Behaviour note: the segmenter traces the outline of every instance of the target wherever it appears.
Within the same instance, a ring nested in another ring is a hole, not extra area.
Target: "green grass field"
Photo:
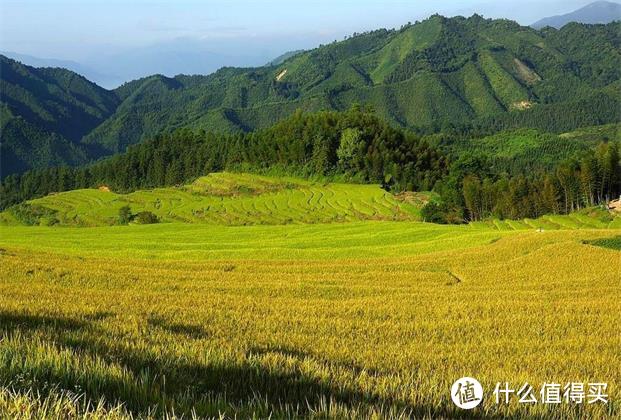
[[[264,224],[264,215],[252,226],[170,221],[153,225],[80,227],[0,226],[0,418],[249,418],[311,417],[316,418],[451,418],[465,415],[449,400],[451,383],[462,376],[474,376],[484,385],[485,401],[470,414],[476,417],[569,418],[613,418],[621,416],[621,352],[621,256],[618,245],[621,226],[593,210],[579,214],[521,221],[493,221],[461,226],[442,226],[411,221],[365,220],[326,224],[314,223]],[[552,381],[564,384],[571,381],[608,382],[609,404],[553,405],[495,404],[492,393],[496,382],[539,386]],[[207,200],[263,200],[284,194],[294,196],[306,186],[290,179],[274,185],[273,179],[229,175],[204,178],[174,193]],[[350,200],[362,192],[399,207],[406,205],[375,187],[343,186]],[[93,221],[105,220],[105,205],[93,206]],[[308,184],[308,189],[338,190],[335,185]],[[59,203],[60,194],[36,201]],[[138,192],[133,197],[153,197],[154,193]],[[81,198],[91,192],[66,193]],[[345,205],[341,195],[331,200]],[[306,219],[314,213],[298,210]]]

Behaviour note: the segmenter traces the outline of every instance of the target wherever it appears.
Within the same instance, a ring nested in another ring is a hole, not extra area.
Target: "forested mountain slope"
[[[239,129],[248,130],[268,126],[299,108],[310,111],[324,109],[344,110],[357,102],[371,105],[380,116],[398,125],[409,128],[466,124],[476,118],[486,123],[495,116],[518,114],[542,104],[557,104],[545,109],[545,113],[574,117],[590,112],[595,97],[605,102],[603,108],[612,109],[617,105],[621,63],[621,27],[618,23],[594,26],[571,24],[560,30],[537,31],[507,20],[486,20],[480,17],[446,19],[440,16],[434,16],[427,20],[395,31],[381,30],[359,35],[297,55],[277,66],[249,69],[225,68],[210,76],[180,76],[173,79],[155,76],[118,89],[126,99],[114,115],[86,138],[86,142],[100,144],[112,151],[123,150],[125,146],[152,136],[162,130],[183,126],[227,130]],[[586,125],[611,122],[591,120]],[[532,121],[524,121],[514,125],[529,126]],[[557,131],[564,131],[574,128],[566,125]],[[564,108],[557,107],[560,103],[569,104]]]
[[[89,150],[79,144],[82,138],[100,124],[115,111],[120,101],[115,93],[106,90],[68,70],[57,68],[35,68],[24,65],[0,55],[0,129],[2,133],[1,151],[3,175],[26,170],[30,168],[63,164],[80,164],[88,161]]]
[[[422,22],[406,25],[398,30],[379,30],[361,34],[296,55],[277,65],[250,69],[224,68],[209,76],[180,76],[169,78],[157,75],[127,83],[113,91],[100,89],[77,76],[70,79],[74,90],[54,81],[71,98],[65,98],[60,116],[53,115],[53,123],[29,110],[36,107],[11,107],[12,114],[78,145],[78,152],[87,151],[90,158],[123,151],[130,145],[182,127],[212,131],[249,131],[270,126],[298,110],[347,110],[355,103],[365,104],[393,125],[426,131],[475,131],[486,134],[501,130],[527,127],[556,132],[619,121],[621,77],[621,24],[595,25],[570,24],[559,30],[549,28],[540,31],[506,20],[488,20],[476,15],[469,18],[446,18],[436,15]],[[48,85],[51,75],[69,77],[70,72],[26,68]],[[5,134],[3,140],[9,153],[24,141]],[[48,99],[36,95],[49,93],[47,88],[31,90],[35,104],[48,104]],[[3,68],[2,84],[23,89],[23,82],[6,80]],[[78,156],[66,158],[68,164],[82,158]],[[29,162],[30,166],[47,166],[39,162]],[[67,122],[83,121],[78,127]],[[9,62],[4,67],[16,67]]]

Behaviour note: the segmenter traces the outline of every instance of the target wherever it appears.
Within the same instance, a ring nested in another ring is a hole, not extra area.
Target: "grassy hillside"
[[[602,140],[607,141],[621,141],[621,124],[610,124],[606,125],[591,127],[587,127],[561,134],[560,137],[565,139],[574,140],[581,140],[585,142],[597,142]]]
[[[485,227],[502,231],[523,230],[536,230],[540,231],[557,230],[588,229],[621,229],[621,216],[612,214],[605,210],[592,208],[579,211],[566,215],[548,215],[535,219],[511,220],[501,220],[493,219],[469,224],[474,227]]]
[[[342,222],[360,220],[418,220],[424,194],[410,195],[405,200],[394,196],[375,185],[338,184],[313,182],[290,178],[276,178],[242,174],[219,173],[200,178],[190,185],[174,188],[166,188],[122,194],[91,189],[65,192],[30,201],[30,211],[22,211],[22,205],[1,214],[0,219],[7,223],[32,221],[36,224],[58,223],[62,225],[93,226],[112,225],[118,223],[119,208],[129,204],[133,213],[144,211],[154,212],[163,222],[201,223],[229,225],[262,224],[315,223]]]
[[[537,391],[544,382],[605,381],[612,385],[620,382],[619,334],[618,251],[589,243],[620,236],[621,230],[500,231],[484,226],[444,226],[407,222],[368,222],[344,224],[235,227],[173,224],[82,229],[38,227],[0,227],[0,397],[0,417],[74,417],[88,412],[118,418],[174,415],[179,416],[264,418],[271,417],[318,416],[335,418],[452,418],[461,416],[447,394],[453,381],[466,373],[480,379],[487,394],[500,382],[520,385],[527,380]],[[488,397],[472,414],[482,417],[546,418],[619,417],[619,388],[610,386],[608,404],[496,404]]]

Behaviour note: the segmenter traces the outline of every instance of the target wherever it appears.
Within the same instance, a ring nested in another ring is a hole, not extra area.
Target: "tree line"
[[[535,218],[548,214],[566,214],[585,208],[604,204],[621,196],[621,180],[620,147],[618,142],[601,142],[596,148],[587,150],[580,155],[559,163],[553,170],[513,176],[489,174],[486,169],[490,165],[476,157],[462,157],[452,165],[449,176],[436,184],[435,189],[442,196],[439,201],[428,204],[423,210],[423,216],[427,221],[445,223],[482,220],[488,218],[512,219]]]
[[[263,171],[278,168],[285,174],[305,176],[338,176],[342,179],[366,183],[379,183],[394,190],[429,190],[448,172],[448,161],[442,153],[417,136],[392,127],[359,106],[345,112],[322,112],[311,114],[299,112],[270,128],[249,133],[222,134],[184,129],[160,136],[143,144],[132,146],[126,152],[90,165],[76,168],[60,167],[30,171],[20,175],[12,175],[5,178],[0,187],[0,208],[4,209],[19,202],[57,192],[105,185],[118,193],[157,187],[179,185],[211,172],[229,170]]]

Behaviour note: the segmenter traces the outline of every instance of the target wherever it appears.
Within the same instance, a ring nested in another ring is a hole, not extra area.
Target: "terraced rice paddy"
[[[219,173],[204,177],[187,186],[176,188],[166,188],[136,192],[124,195],[100,190],[80,190],[51,195],[30,203],[58,211],[57,219],[64,225],[97,226],[117,224],[119,208],[129,204],[133,212],[151,211],[165,222],[199,223],[233,225],[261,224],[314,223],[342,222],[360,220],[417,220],[420,209],[415,205],[397,199],[377,186],[367,185],[313,183],[297,179],[287,179],[238,174]],[[10,222],[10,216],[6,213],[4,219]]]
[[[548,215],[535,219],[513,220],[499,220],[495,219],[482,222],[471,223],[471,226],[487,227],[497,229],[501,231],[522,230],[560,230],[583,229],[617,229],[621,228],[621,218],[617,217],[601,217],[605,212],[596,212],[590,216],[588,212],[582,213],[575,213],[567,215]]]
[[[417,193],[400,196],[390,194],[376,185],[366,185],[310,182],[297,178],[279,178],[246,174],[216,173],[198,179],[192,184],[178,187],[139,191],[127,194],[119,194],[102,189],[79,190],[56,194],[29,201],[31,205],[43,207],[54,212],[55,224],[87,227],[116,225],[118,221],[118,212],[121,207],[129,205],[133,213],[149,211],[157,215],[162,222],[220,225],[230,226],[249,225],[318,224],[373,220],[378,221],[420,221],[420,210],[430,197],[429,193]],[[605,212],[590,211],[568,215],[550,215],[535,220],[529,219],[520,221],[504,220],[492,220],[474,223],[470,226],[505,230],[611,228],[621,228],[621,217],[604,216]],[[0,214],[0,224],[13,225],[21,224],[8,210]],[[43,225],[49,223],[49,218],[40,220]]]
[[[621,334],[621,253],[618,246],[621,229],[597,212],[516,222],[496,221],[460,226],[444,226],[408,221],[356,221],[348,223],[227,226],[215,222],[95,227],[91,228],[0,226],[0,418],[103,418],[220,417],[423,418],[458,417],[464,414],[450,400],[451,383],[462,376],[474,376],[484,385],[484,402],[472,412],[473,416],[540,418],[613,418],[621,416]],[[545,382],[575,382],[608,382],[609,404],[592,404],[496,404],[492,392],[497,382],[509,382],[517,387],[527,382],[537,389]],[[226,199],[242,182],[220,182],[194,186],[210,200]],[[269,185],[260,188],[255,182],[237,197],[242,200],[291,192],[291,188]],[[403,205],[397,198],[383,196],[385,201]],[[97,209],[93,221],[106,213]]]

